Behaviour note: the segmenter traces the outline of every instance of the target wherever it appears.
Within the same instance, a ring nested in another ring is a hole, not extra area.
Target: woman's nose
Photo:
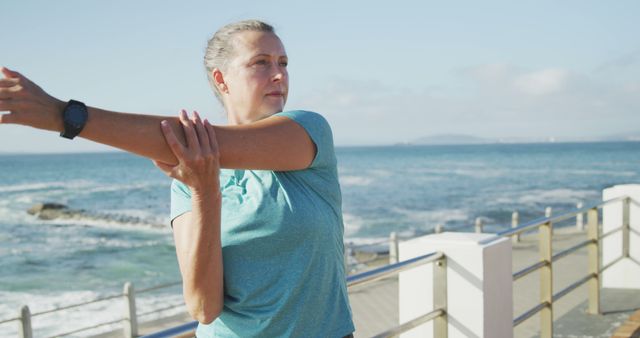
[[[274,73],[272,77],[273,82],[278,82],[282,81],[282,80],[284,76],[283,72],[279,71],[278,71]]]
[[[283,80],[286,75],[286,69],[279,65],[276,65],[278,66],[274,68],[275,70],[273,74],[272,75],[272,79],[274,82],[278,82]]]

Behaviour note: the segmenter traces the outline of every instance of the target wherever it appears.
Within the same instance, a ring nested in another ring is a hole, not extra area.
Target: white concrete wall
[[[640,208],[633,203],[630,203],[630,225],[629,248],[630,258],[626,258],[612,266],[603,273],[603,279],[602,286],[609,288],[623,288],[640,289]],[[622,255],[622,232],[618,232],[602,240],[602,266],[605,266]],[[606,233],[622,225],[622,202],[617,202],[603,207],[602,229],[602,233]],[[640,184],[629,184],[625,185],[617,185],[603,190],[603,201],[608,200],[622,196],[628,196],[635,200],[640,202]]]
[[[450,338],[462,337],[513,338],[512,272],[511,240],[505,237],[487,245],[480,245],[479,242],[493,236],[489,234],[463,233],[442,233],[408,240],[400,243],[399,252],[401,261],[427,254],[433,251],[443,251],[447,257],[447,272],[448,332]],[[401,273],[399,277],[399,308],[400,324],[422,315],[433,311],[433,263]],[[433,337],[433,323],[429,323],[411,330],[401,335],[402,338]]]

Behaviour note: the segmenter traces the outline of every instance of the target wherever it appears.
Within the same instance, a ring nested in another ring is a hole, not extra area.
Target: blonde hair
[[[237,22],[228,24],[219,29],[208,42],[205,53],[204,60],[204,64],[209,82],[212,87],[217,98],[222,103],[221,95],[212,74],[214,69],[226,70],[226,64],[234,56],[233,43],[233,38],[236,33],[247,31],[266,32],[275,34],[274,28],[270,25],[264,22],[257,20],[244,20]]]

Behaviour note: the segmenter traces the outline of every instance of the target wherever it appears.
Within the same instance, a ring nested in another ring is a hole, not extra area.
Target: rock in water
[[[37,215],[43,212],[43,211],[54,210],[58,210],[58,211],[69,208],[65,205],[56,203],[38,203],[31,207],[27,212],[32,215]]]
[[[67,219],[74,219],[95,220],[99,221],[132,224],[149,225],[155,227],[162,228],[166,225],[147,221],[138,217],[124,215],[96,213],[88,212],[84,210],[72,209],[65,205],[57,203],[37,203],[27,210],[28,213],[37,217],[42,220]]]

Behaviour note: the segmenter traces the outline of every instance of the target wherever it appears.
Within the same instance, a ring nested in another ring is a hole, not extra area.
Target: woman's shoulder
[[[274,116],[282,116],[287,117],[291,119],[301,125],[307,132],[311,134],[312,139],[314,135],[323,134],[332,138],[332,134],[331,127],[327,119],[321,114],[317,112],[306,110],[288,110],[290,111],[285,111],[274,114]]]
[[[321,114],[317,112],[308,110],[287,110],[289,111],[284,111],[274,114],[276,116],[283,116],[288,117],[296,121],[301,120],[309,120],[323,123],[328,124],[327,119]]]
[[[322,115],[316,112],[305,110],[291,110],[278,113],[275,115],[288,117],[303,127],[316,147],[316,154],[312,163],[309,168],[326,167],[331,167],[336,165],[335,152],[334,154],[333,132],[326,118]]]

